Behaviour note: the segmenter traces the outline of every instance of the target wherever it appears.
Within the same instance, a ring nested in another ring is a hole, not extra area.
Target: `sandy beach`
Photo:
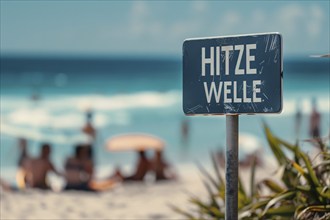
[[[139,184],[120,186],[108,192],[96,193],[78,192],[78,191],[55,193],[57,192],[46,192],[37,190],[15,193],[5,193],[1,194],[1,219],[181,219],[179,215],[173,212],[168,205],[171,203],[173,204],[184,205],[186,199],[182,192],[185,188],[183,183],[166,183],[150,186],[143,184]]]
[[[99,193],[76,191],[57,192],[37,190],[29,190],[21,192],[1,192],[1,219],[182,219],[182,217],[173,211],[170,207],[171,204],[181,207],[186,207],[189,193],[187,192],[192,192],[196,195],[203,195],[204,191],[197,169],[188,177],[182,177],[181,180],[156,183],[149,182],[141,183],[132,183],[116,185],[113,189]]]
[[[188,201],[190,196],[193,195],[203,199],[207,199],[207,194],[202,182],[201,174],[194,165],[189,168],[179,167],[186,172],[180,174],[180,179],[176,181],[161,182],[157,183],[152,182],[123,184],[118,185],[112,189],[104,192],[92,193],[77,191],[71,191],[59,192],[35,190],[30,190],[19,192],[6,192],[2,190],[0,195],[1,201],[1,219],[102,219],[184,219],[184,217],[175,212],[171,209],[170,205],[176,206],[185,210],[192,210],[193,208]],[[272,173],[268,168],[258,169],[256,177],[259,180]],[[249,183],[250,169],[241,169],[240,174],[244,182]],[[212,168],[207,169],[212,173]]]

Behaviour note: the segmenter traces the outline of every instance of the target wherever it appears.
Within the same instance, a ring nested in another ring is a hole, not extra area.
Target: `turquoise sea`
[[[182,110],[182,65],[180,59],[159,57],[150,58],[120,57],[67,57],[5,57],[1,56],[1,145],[0,149],[1,169],[1,177],[13,181],[19,153],[16,137],[21,136],[28,140],[28,151],[34,156],[38,154],[40,142],[48,142],[52,144],[52,160],[60,170],[65,160],[73,151],[73,146],[81,140],[81,129],[85,121],[85,113],[89,108],[94,112],[93,123],[97,131],[95,158],[98,168],[109,168],[119,165],[125,166],[134,163],[134,153],[130,152],[112,153],[104,149],[105,141],[111,136],[128,132],[148,133],[161,137],[166,143],[166,158],[174,164],[191,163],[195,161],[208,161],[210,152],[224,149],[226,133],[225,116],[203,116],[185,117]],[[329,59],[306,57],[284,57],[283,101],[284,107],[282,113],[277,115],[240,115],[240,134],[245,137],[249,137],[250,143],[240,145],[241,157],[256,150],[254,144],[263,149],[266,155],[269,151],[263,134],[262,121],[267,122],[275,134],[290,142],[294,142],[297,136],[294,129],[296,111],[301,110],[303,117],[299,136],[300,140],[308,138],[309,115],[311,111],[311,99],[316,98],[317,107],[322,116],[321,133],[324,137],[329,134],[330,90],[330,68]],[[188,141],[182,141],[181,128],[183,120],[187,120],[189,126]]]

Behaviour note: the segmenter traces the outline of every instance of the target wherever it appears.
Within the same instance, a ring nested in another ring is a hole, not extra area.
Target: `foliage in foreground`
[[[321,150],[318,156],[312,160],[307,154],[303,152],[297,144],[293,145],[288,143],[273,135],[268,127],[265,124],[264,128],[268,143],[271,150],[279,165],[282,174],[280,180],[276,181],[270,178],[263,180],[259,183],[255,183],[255,179],[256,165],[255,160],[251,168],[251,173],[249,194],[247,192],[240,178],[239,180],[238,199],[239,219],[319,219],[321,220],[330,219],[330,149],[320,140],[313,140],[315,145]],[[189,201],[196,209],[192,211],[186,211],[177,207],[171,206],[174,210],[189,219],[224,219],[225,215],[225,181],[222,174],[224,169],[213,156],[212,159],[215,175],[214,177],[201,166],[198,166],[205,177],[203,181],[208,193],[208,201],[206,202],[198,197],[192,196]],[[292,158],[287,157],[287,151],[291,152]]]

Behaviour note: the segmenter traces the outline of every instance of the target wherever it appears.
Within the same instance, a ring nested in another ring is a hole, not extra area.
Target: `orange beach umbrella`
[[[136,151],[152,149],[153,150],[161,150],[165,147],[165,142],[160,138],[149,134],[137,133],[131,133],[127,134],[123,134],[114,136],[110,138],[106,141],[106,148],[110,151]]]

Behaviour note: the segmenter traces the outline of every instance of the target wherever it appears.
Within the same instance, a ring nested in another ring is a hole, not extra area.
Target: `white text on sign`
[[[220,76],[221,55],[223,52],[224,62],[224,75],[234,74],[239,76],[255,74],[257,74],[257,70],[255,68],[251,68],[251,62],[255,61],[255,56],[251,54],[251,50],[256,50],[256,44],[247,44],[245,45],[232,45],[212,47],[209,48],[209,56],[206,55],[206,48],[204,47],[201,48],[201,76],[206,76],[206,65],[209,65],[209,72],[210,76]],[[205,97],[206,97],[208,103],[211,103],[213,95],[216,103],[220,103],[221,96],[223,93],[223,103],[258,103],[262,102],[261,98],[257,97],[260,91],[261,80],[253,80],[251,85],[248,85],[246,79],[242,85],[238,85],[237,81],[220,81],[217,85],[215,82],[211,82],[208,86],[208,82],[204,82]],[[238,50],[238,57],[235,64],[235,69],[234,73],[230,73],[230,53]],[[245,62],[245,69],[240,69],[242,62]],[[248,87],[252,87],[252,94],[248,92]],[[245,60],[242,59],[245,52]],[[238,91],[241,91],[241,94],[238,94]],[[242,88],[240,90],[237,88]]]

